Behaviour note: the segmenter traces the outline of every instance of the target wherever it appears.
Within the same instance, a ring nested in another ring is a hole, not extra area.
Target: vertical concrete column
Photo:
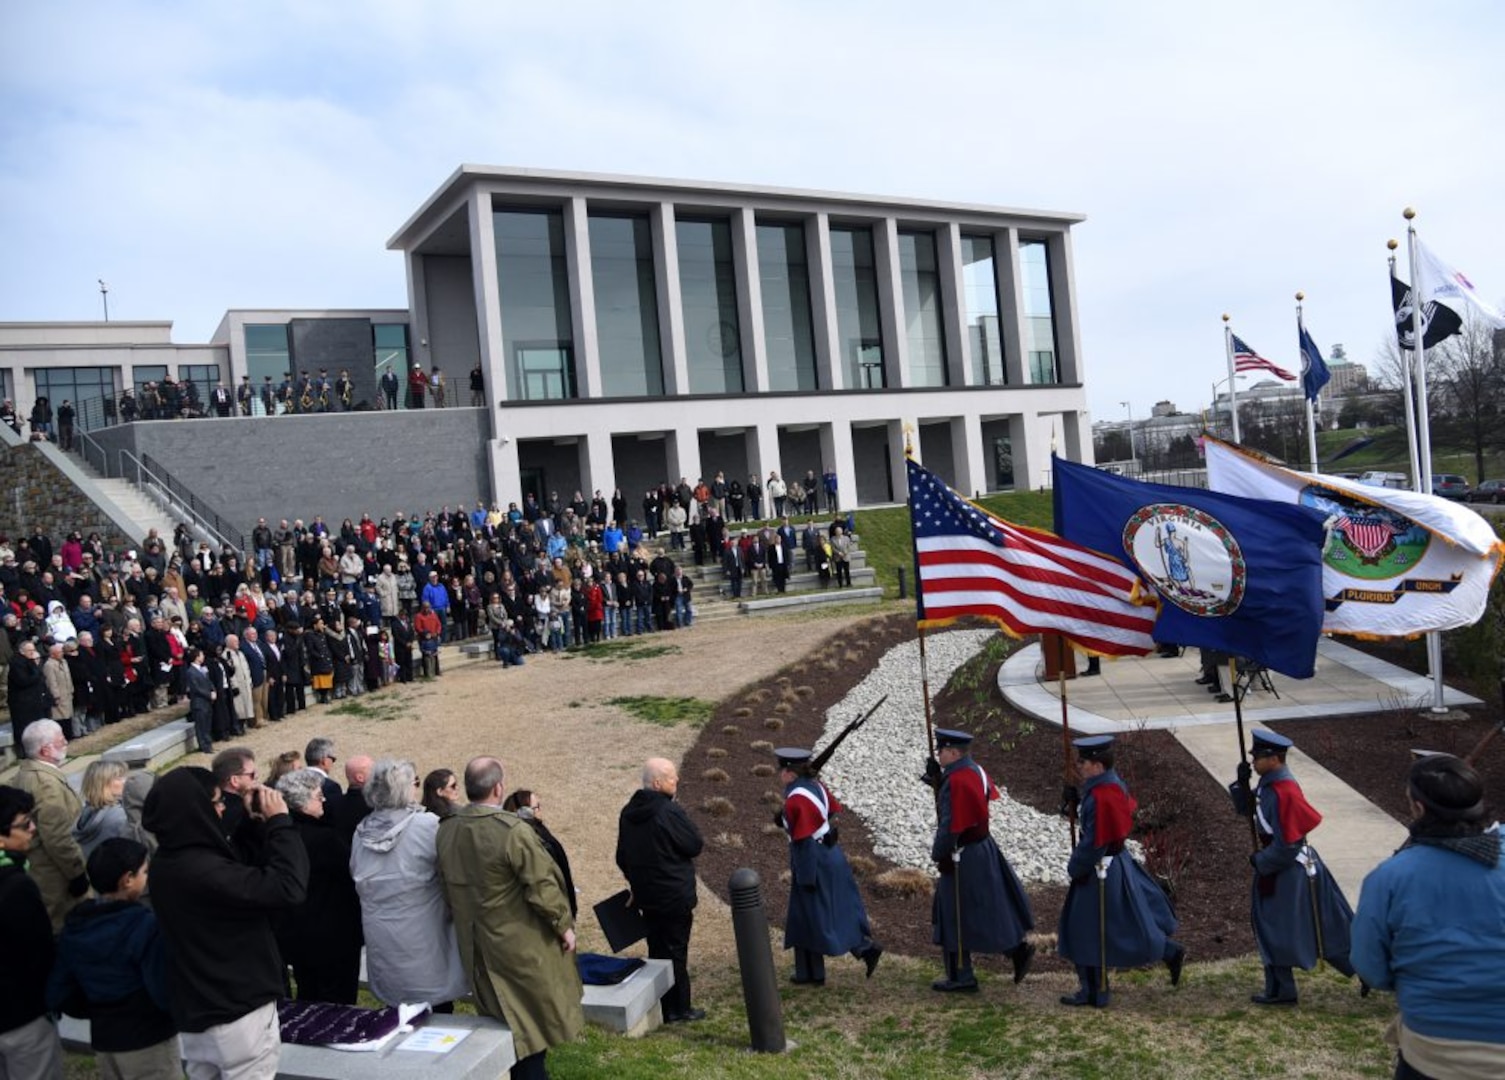
[[[666,433],[666,459],[669,464],[671,474],[677,478],[683,476],[693,488],[702,476],[702,471],[697,428],[693,426],[674,428]]]
[[[475,301],[478,323],[478,340],[484,380],[496,402],[510,400],[508,375],[501,318],[496,244],[490,192],[479,187],[472,191],[468,206]],[[487,410],[490,434],[487,450],[493,497],[503,503],[521,499],[516,440],[505,431],[500,408],[494,402]],[[406,393],[405,380],[401,392]]]
[[[655,265],[657,269],[656,288],[666,396],[689,394],[689,379],[678,259],[675,209],[673,203],[661,202],[650,209],[650,222]],[[698,443],[696,457],[698,463]]]
[[[738,315],[744,386],[748,392],[766,393],[769,385],[765,331],[762,315],[761,281],[757,258],[755,215],[752,209],[743,207],[732,211],[731,232],[736,273]]]
[[[512,501],[522,505],[518,444],[516,440],[505,435],[487,440],[486,450],[492,485],[491,498],[504,508]]]
[[[970,353],[970,340],[966,330],[966,303],[960,226],[953,222],[938,230],[936,238],[938,269],[943,320],[943,331],[946,350],[947,386],[958,387],[969,385],[969,374],[973,369]]]
[[[1011,228],[994,233],[995,272],[998,295],[1000,330],[1004,354],[1005,383],[1013,388],[1028,384],[1025,350],[1023,285],[1019,258],[1020,257],[1018,229]]]
[[[1095,463],[1095,455],[1090,430],[1085,413],[1076,411],[1067,411],[1062,414],[1063,428],[1063,444],[1061,448],[1061,455],[1073,461],[1090,465]]]
[[[783,470],[780,463],[779,441],[777,424],[772,422],[764,422],[749,431],[748,448],[749,470],[759,477],[760,485],[765,484],[770,471],[777,471],[783,479]],[[765,493],[765,506],[770,506]]]
[[[409,331],[409,357],[421,357],[422,343],[430,339],[428,306],[424,256],[413,251],[404,253],[409,300],[409,309],[412,313]],[[488,379],[487,383],[493,414],[497,403],[503,399],[502,387]],[[408,370],[398,370],[393,372],[399,379],[399,398],[406,399]]]
[[[845,384],[838,326],[830,237],[829,216],[819,212],[806,226],[807,258],[811,280],[812,317],[817,359],[817,376],[820,389],[844,389]]]
[[[1074,265],[1070,232],[1064,229],[1060,232],[1051,235],[1047,244],[1052,310],[1058,354],[1059,377],[1062,384],[1079,384],[1085,382],[1080,345],[1080,333],[1077,306],[1075,302]]]
[[[911,386],[909,367],[897,226],[896,219],[889,217],[874,225],[872,229],[881,332],[883,337],[885,384],[890,389]]]
[[[570,199],[564,210],[564,229],[567,273],[569,285],[578,380],[577,393],[580,398],[593,399],[602,396],[602,387],[586,199],[577,196]]]
[[[973,413],[950,418],[949,422],[953,461],[955,466],[957,490],[973,498],[988,491],[989,481],[987,462],[983,449],[980,415]]]
[[[886,425],[889,449],[890,482],[895,502],[906,502],[908,496],[906,458],[906,439],[912,446],[915,458],[922,463],[919,419],[913,415],[906,415],[897,419],[888,421]]]
[[[850,422],[846,420],[834,420],[819,429],[822,463],[822,470],[834,464],[837,473],[838,487],[838,497],[843,508],[854,508],[857,503],[857,484]],[[819,506],[825,507],[825,496],[822,490],[819,500]]]
[[[1050,478],[1047,471],[1050,464],[1048,446],[1041,438],[1041,428],[1039,417],[1032,413],[1013,414],[1009,419],[1010,448],[1012,459],[1015,491],[1039,490],[1047,486]]]
[[[616,486],[615,477],[614,455],[611,433],[607,431],[600,431],[583,436],[579,450],[583,493],[588,497],[595,488],[609,493]]]

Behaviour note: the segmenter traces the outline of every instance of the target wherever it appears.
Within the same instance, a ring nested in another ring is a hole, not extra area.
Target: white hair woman
[[[372,993],[387,1004],[426,1002],[436,1005],[435,1012],[452,1012],[452,1001],[470,990],[459,955],[456,936],[436,867],[436,837],[440,819],[422,806],[418,773],[413,763],[387,758],[376,761],[362,790],[372,812],[356,828],[350,865],[359,897],[366,944],[368,981]]]
[[[293,968],[298,1000],[355,1005],[358,987],[361,940],[360,905],[351,879],[349,848],[333,821],[325,817],[322,773],[309,767],[288,771],[277,780],[276,788],[286,798],[293,821],[309,857],[309,878],[305,902],[291,911],[279,930],[278,941],[283,955]]]
[[[112,837],[134,837],[122,800],[128,769],[123,763],[101,759],[91,763],[85,771],[81,787],[82,810],[73,830],[73,837],[78,843],[86,860],[99,844]]]

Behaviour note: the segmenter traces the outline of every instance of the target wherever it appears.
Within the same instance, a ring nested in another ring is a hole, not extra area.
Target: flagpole
[[[1232,433],[1234,443],[1241,444],[1241,440],[1236,393],[1234,354],[1229,314],[1223,313],[1222,318],[1224,324],[1225,346],[1225,351],[1230,393],[1230,409],[1232,420]]]
[[[1401,370],[1410,468],[1412,477],[1419,475],[1420,469],[1415,422],[1415,408],[1412,377],[1412,359],[1397,340]],[[1386,243],[1390,253],[1388,261],[1391,277],[1395,277],[1397,241],[1392,238]],[[1420,306],[1417,302],[1418,294],[1413,270],[1412,276],[1411,293],[1413,312],[1413,331]]]
[[[1058,634],[1058,670],[1063,755],[1063,787],[1071,787],[1074,777],[1072,772],[1071,733],[1069,726],[1069,705],[1065,670],[1067,654],[1065,634]],[[1074,849],[1077,842],[1077,806],[1075,801],[1067,799],[1062,802],[1068,818],[1071,842]]]
[[[1412,325],[1417,404],[1417,435],[1418,465],[1413,488],[1419,493],[1430,493],[1432,464],[1422,317],[1422,305],[1425,301],[1418,274],[1417,255],[1417,233],[1414,225],[1415,211],[1408,206],[1402,213],[1408,224],[1408,248],[1412,293]],[[1433,686],[1432,713],[1447,712],[1444,702],[1445,689],[1442,677],[1442,655],[1440,635],[1437,631],[1427,633],[1427,655]]]
[[[1229,685],[1235,705],[1236,728],[1240,763],[1246,762],[1246,746],[1242,707],[1243,696],[1239,684],[1236,658],[1228,657],[1228,673]],[[1252,845],[1255,852],[1260,850],[1258,831],[1255,822],[1255,808],[1248,782],[1244,781],[1241,785],[1243,789]]]
[[[1303,386],[1303,396],[1305,404],[1309,451],[1310,471],[1314,474],[1319,473],[1317,443],[1316,438],[1314,400],[1305,393]],[[1300,341],[1304,332],[1303,309],[1304,293],[1299,291],[1295,294],[1298,325],[1298,341]],[[1305,367],[1303,358],[1301,367]]]
[[[930,758],[935,758],[936,754],[931,703],[928,690],[928,672],[926,652],[926,638],[924,626],[919,626],[917,630],[918,635],[922,684],[922,694],[927,737],[927,744]]]

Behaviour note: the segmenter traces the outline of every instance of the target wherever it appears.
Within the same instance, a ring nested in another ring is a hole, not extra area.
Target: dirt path
[[[301,749],[314,735],[332,736],[341,762],[356,752],[411,758],[423,774],[438,766],[458,770],[474,755],[491,752],[503,759],[509,788],[528,787],[540,793],[544,818],[566,846],[581,899],[583,947],[609,951],[588,908],[624,885],[614,864],[618,812],[638,785],[642,761],[656,755],[679,761],[699,733],[690,723],[667,726],[637,719],[608,700],[632,696],[695,697],[714,702],[808,654],[826,638],[872,615],[849,614],[820,618],[725,620],[686,631],[638,638],[624,657],[598,660],[577,654],[531,657],[523,668],[506,670],[487,661],[451,661],[439,681],[390,689],[325,708],[315,708],[247,734],[243,740],[263,763],[283,750]],[[696,922],[695,950],[709,955],[733,950],[728,919],[712,916],[722,903],[702,887],[703,917]],[[182,764],[208,764],[205,757],[194,754]]]

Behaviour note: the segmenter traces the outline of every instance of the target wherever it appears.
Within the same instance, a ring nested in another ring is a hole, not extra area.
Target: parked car
[[[1466,496],[1467,501],[1474,502],[1487,502],[1497,504],[1505,501],[1505,480],[1497,479],[1489,479],[1483,481]]]
[[[1470,493],[1470,485],[1463,476],[1456,474],[1433,474],[1431,478],[1431,489],[1433,494],[1446,498],[1460,500],[1466,500]]]
[[[1366,485],[1403,490],[1410,489],[1409,477],[1405,473],[1377,471],[1367,471],[1358,477],[1358,482]]]

